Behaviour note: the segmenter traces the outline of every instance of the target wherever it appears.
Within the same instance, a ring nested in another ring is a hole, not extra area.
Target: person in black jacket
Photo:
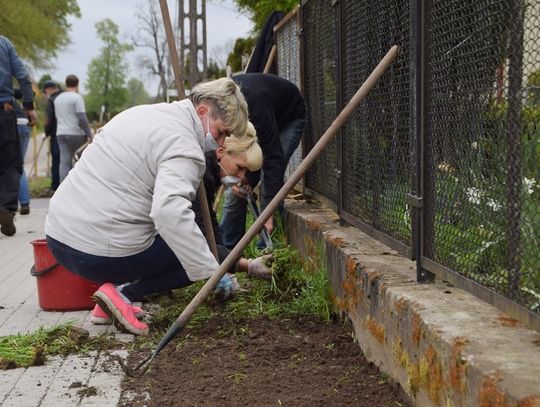
[[[57,124],[54,105],[55,98],[64,91],[53,81],[49,80],[43,84],[43,91],[48,98],[46,109],[46,117],[44,129],[46,137],[50,137],[51,169],[51,191],[55,192],[60,183],[59,169],[60,159],[60,152],[56,135]]]
[[[232,145],[228,139],[229,146],[221,146],[215,151],[210,151],[205,153],[206,163],[206,170],[203,179],[208,204],[210,212],[217,249],[219,261],[221,264],[231,251],[224,246],[220,231],[216,213],[212,208],[216,193],[222,183],[223,176],[228,174],[228,168],[236,164],[230,159],[239,153],[238,146]],[[229,271],[232,274],[238,272],[246,272],[250,276],[265,280],[270,280],[272,276],[272,270],[265,265],[270,259],[272,255],[267,255],[252,259],[246,259],[242,257],[236,261]],[[206,236],[201,207],[197,198],[192,202],[192,209],[195,214],[195,220],[202,232]],[[248,166],[260,168],[262,158],[256,152],[250,151],[248,154],[250,162]],[[248,125],[248,132],[251,130],[255,138],[255,131],[253,127]]]
[[[263,154],[263,162],[262,171],[248,172],[246,176],[246,181],[250,188],[254,188],[262,178],[261,193],[261,205],[263,209],[283,186],[285,171],[291,156],[299,145],[306,121],[306,106],[298,88],[292,82],[271,74],[249,73],[235,76],[233,80],[240,86],[248,105],[249,118],[255,127],[257,135]],[[222,219],[220,229],[224,245],[232,249],[242,237],[245,232],[246,210],[246,200],[241,198],[237,190],[233,189],[226,190],[222,213]],[[273,229],[274,221],[272,217],[264,224],[270,234]]]

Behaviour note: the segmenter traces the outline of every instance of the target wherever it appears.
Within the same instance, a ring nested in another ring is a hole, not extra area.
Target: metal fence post
[[[522,0],[516,0],[512,2],[510,23],[512,28],[510,31],[509,46],[510,51],[509,58],[508,83],[507,143],[507,166],[508,170],[506,183],[507,197],[507,222],[506,235],[508,243],[508,289],[508,296],[513,299],[519,299],[521,273],[520,269],[521,237],[520,229],[521,211],[521,203],[520,192],[522,187],[521,170],[522,93],[524,20],[524,6]]]
[[[424,164],[425,157],[424,150],[426,123],[425,106],[426,88],[425,73],[426,69],[425,58],[425,8],[423,0],[413,0],[411,4],[411,86],[410,122],[411,126],[411,191],[405,199],[412,210],[411,258],[417,262],[417,281],[422,282],[433,280],[433,275],[422,267],[422,259],[424,248]]]
[[[333,0],[332,4],[335,8],[336,28],[335,32],[336,40],[337,57],[336,76],[336,111],[340,111],[344,108],[343,93],[343,77],[342,73],[343,65],[343,54],[344,56],[342,33],[342,5],[343,1]],[[340,220],[340,224],[344,225],[344,221],[341,216],[343,205],[343,179],[342,175],[343,167],[343,128],[340,128],[336,138],[337,148],[337,167],[336,171],[337,181],[336,185],[337,187],[336,195],[337,199],[337,213]]]

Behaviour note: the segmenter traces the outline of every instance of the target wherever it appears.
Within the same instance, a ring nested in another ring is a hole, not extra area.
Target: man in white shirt
[[[65,91],[57,96],[54,101],[54,105],[57,122],[57,138],[60,151],[60,182],[62,182],[68,174],[72,167],[75,152],[87,142],[92,140],[92,135],[86,114],[83,97],[78,93],[79,78],[73,74],[66,77],[66,87]]]

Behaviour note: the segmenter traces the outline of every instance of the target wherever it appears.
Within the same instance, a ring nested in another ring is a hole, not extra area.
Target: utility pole
[[[179,15],[178,22],[180,37],[179,41],[180,45],[180,66],[187,84],[190,89],[196,84],[207,78],[207,48],[206,25],[206,0],[179,0]]]

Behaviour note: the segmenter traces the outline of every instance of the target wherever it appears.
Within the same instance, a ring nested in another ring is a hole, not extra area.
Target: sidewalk
[[[120,384],[124,375],[117,363],[110,360],[110,353],[101,351],[86,355],[71,355],[65,358],[57,357],[48,359],[44,366],[6,370],[0,370],[0,406],[23,407],[46,406],[62,407],[67,406],[117,406],[121,394]],[[41,327],[50,327],[70,321],[89,331],[91,336],[110,331],[115,333],[116,339],[128,342],[134,340],[132,335],[121,333],[112,326],[94,326],[89,319],[89,311],[65,312],[47,312],[40,309],[38,301],[35,277],[30,275],[30,269],[33,264],[32,240],[44,238],[43,226],[47,211],[48,199],[36,199],[31,201],[31,214],[23,216],[17,215],[16,220],[17,233],[13,237],[0,236],[0,336],[31,332]],[[126,357],[126,351],[119,351],[120,357]]]

